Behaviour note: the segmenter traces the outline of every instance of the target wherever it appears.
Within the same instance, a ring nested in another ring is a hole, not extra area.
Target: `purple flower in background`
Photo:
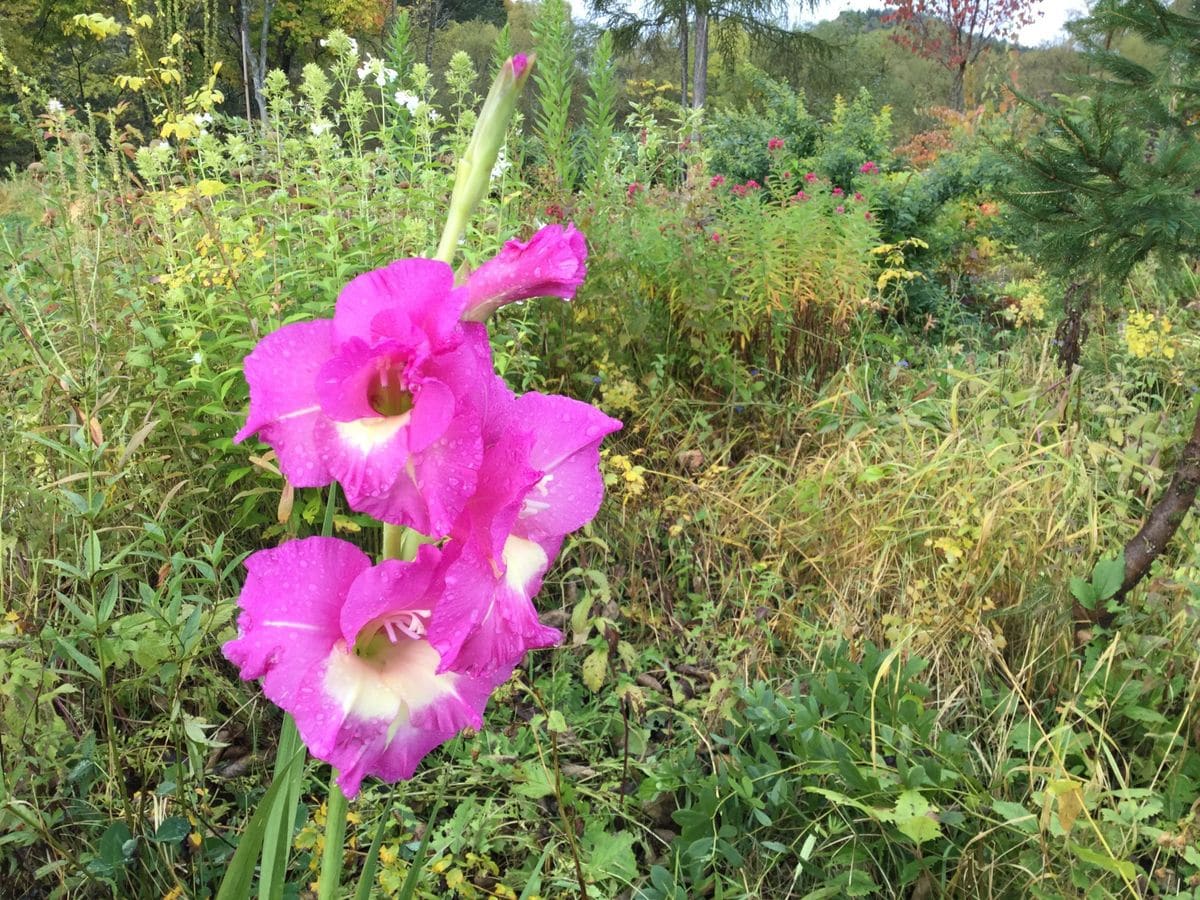
[[[453,288],[453,273],[446,263],[414,257],[356,277],[340,293],[332,319],[286,325],[263,338],[244,362],[250,393],[249,420],[234,438],[237,443],[256,433],[276,451],[283,474],[297,487],[323,486],[336,479],[343,486],[350,507],[390,523],[410,526],[427,534],[444,535],[472,492],[482,455],[480,386],[493,377],[487,336],[482,326],[458,323],[468,301],[469,291]]]
[[[583,236],[571,223],[564,227],[553,223],[542,228],[527,241],[509,240],[496,257],[484,263],[470,275],[465,285],[468,297],[464,320],[482,322],[502,305],[535,297],[551,296],[571,300],[586,274],[587,245]]]
[[[373,566],[362,551],[342,539],[312,537],[254,553],[246,561],[248,576],[239,599],[238,637],[224,645],[223,652],[246,680],[261,679],[265,696],[294,717],[299,733],[312,754],[337,768],[339,785],[347,796],[354,796],[367,774],[391,781],[410,778],[422,757],[466,727],[482,728],[482,713],[492,691],[512,673],[501,666],[482,676],[439,670],[439,654],[424,635],[441,602],[440,550],[426,545],[412,562],[389,561]]]

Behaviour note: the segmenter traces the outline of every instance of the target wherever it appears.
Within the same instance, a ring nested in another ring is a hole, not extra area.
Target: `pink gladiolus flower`
[[[417,258],[401,260],[353,279],[338,297],[333,319],[289,324],[265,336],[245,360],[245,375],[251,391],[248,421],[235,437],[237,443],[256,433],[276,451],[283,474],[297,487],[320,486],[338,480],[352,508],[391,523],[405,525],[435,536],[445,534],[473,491],[482,452],[481,418],[475,397],[493,375],[486,333],[482,325],[458,323],[470,295],[466,289],[455,289],[449,264]]]
[[[262,679],[263,691],[271,701],[294,716],[299,733],[313,755],[338,769],[338,784],[347,796],[354,796],[367,774],[391,781],[410,778],[423,756],[468,726],[481,728],[483,711],[491,692],[511,674],[511,667],[499,667],[482,676],[441,670],[439,654],[424,634],[443,602],[439,550],[426,544],[413,562],[388,561],[373,567],[364,552],[341,539],[312,537],[254,553],[246,561],[248,576],[239,599],[238,637],[224,645],[223,652],[246,680]]]
[[[761,185],[754,179],[749,179],[745,184],[746,190],[756,190],[760,189]]]
[[[718,174],[712,177],[709,184],[710,189],[714,189],[724,185],[726,181],[725,176]]]
[[[869,175],[878,173],[879,169],[876,163],[872,161],[868,161],[863,163],[859,170],[861,174]]]
[[[446,545],[445,594],[429,625],[429,640],[442,656],[441,671],[452,669],[476,675],[512,668],[528,648],[550,646],[560,639],[558,632],[539,623],[532,601],[544,574],[558,552],[564,536],[586,524],[598,512],[604,488],[599,468],[599,446],[604,437],[622,426],[590,405],[564,397],[531,393],[515,398],[500,391],[490,399],[483,469],[485,476],[452,531],[452,540]]]
[[[810,184],[814,183],[818,181],[818,176],[812,172],[807,172],[804,177],[806,182]]]
[[[466,321],[483,322],[502,305],[535,297],[552,296],[570,301],[586,275],[587,246],[583,236],[571,223],[565,227],[552,223],[542,228],[527,241],[509,240],[497,256],[483,264],[469,276],[466,286],[468,296],[467,307],[462,318]]]
[[[783,139],[778,137],[773,137],[768,140],[768,150],[773,152],[774,151],[783,149],[785,143]]]
[[[511,57],[510,62],[513,72],[515,78],[520,79],[525,70],[529,66],[528,56],[522,53],[518,53]]]
[[[833,196],[839,198],[844,196],[845,192],[841,187],[835,187],[831,192]]]
[[[805,202],[809,200],[809,195],[803,190],[799,190],[794,196],[793,200],[800,202]]]
[[[736,184],[731,187],[731,193],[739,197],[746,197],[748,190],[746,184]]]

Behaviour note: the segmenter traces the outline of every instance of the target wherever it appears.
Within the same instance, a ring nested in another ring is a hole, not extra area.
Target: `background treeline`
[[[224,97],[218,108],[228,115],[258,117],[262,77],[277,68],[295,83],[306,64],[329,58],[320,41],[335,27],[343,30],[380,54],[398,12],[407,10],[411,25],[410,53],[437,73],[445,73],[452,53],[464,50],[472,59],[481,90],[500,30],[507,28],[509,45],[517,51],[531,48],[534,4],[520,0],[426,0],[408,5],[390,0],[238,0],[172,0],[142,8],[115,0],[2,0],[0,8],[0,134],[0,166],[26,165],[37,156],[36,117],[50,99],[99,117],[117,111],[120,123],[149,138],[155,136],[153,114],[145,96],[118,79],[141,71],[140,53],[152,60],[171,58],[180,78],[172,85],[179,101],[204,83],[216,64],[221,64],[214,86]],[[852,97],[865,87],[878,105],[891,106],[895,133],[900,140],[934,125],[934,109],[949,103],[951,79],[945,68],[902,47],[884,9],[843,14],[798,33],[790,33],[778,9],[742,2],[743,15],[711,20],[702,43],[694,34],[699,17],[680,20],[667,12],[631,22],[622,5],[611,11],[601,1],[591,21],[575,21],[571,39],[579,60],[581,82],[588,49],[595,46],[604,25],[616,26],[615,85],[619,119],[636,103],[658,98],[695,101],[700,78],[697,48],[704,49],[705,103],[712,110],[741,108],[763,96],[753,73],[759,70],[804,96],[811,113],[827,119],[838,96]],[[993,50],[970,71],[966,88],[970,104],[998,100],[1008,79],[1038,97],[1065,90],[1083,63],[1067,44],[1030,50],[995,41]],[[100,41],[96,21],[105,18],[124,24],[146,11],[155,15],[140,43],[121,33]],[[577,124],[583,108],[572,107],[572,125]]]

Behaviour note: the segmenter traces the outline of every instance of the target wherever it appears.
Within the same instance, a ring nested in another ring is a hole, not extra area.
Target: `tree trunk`
[[[692,105],[695,110],[701,108],[706,104],[707,94],[708,49],[708,29],[709,23],[707,14],[698,10],[696,14],[694,26],[694,38],[695,44],[693,64],[693,76]]]
[[[951,105],[955,111],[962,112],[965,106],[965,79],[966,63],[962,62],[954,69],[952,86]]]
[[[436,31],[438,18],[440,14],[442,0],[428,0],[427,4],[428,18],[426,25],[425,56],[425,64],[427,68],[431,68],[434,39]]]
[[[252,91],[255,104],[258,109],[260,119],[264,125],[268,122],[268,113],[264,89],[267,61],[268,41],[270,22],[275,0],[263,0],[261,25],[257,53],[252,45],[250,35],[250,0],[240,0],[240,33],[243,61],[243,73],[246,91],[246,114],[248,121],[251,117],[250,96]]]
[[[678,25],[679,29],[679,48],[681,68],[681,106],[686,108],[688,104],[689,58],[688,60],[689,43],[688,24],[687,19],[686,6],[681,13]]]
[[[1149,571],[1152,563],[1168,545],[1195,501],[1200,482],[1200,408],[1198,408],[1191,436],[1185,445],[1167,489],[1154,506],[1142,527],[1124,548],[1125,573],[1121,587],[1109,602],[1113,605],[1122,605],[1128,593],[1142,581]],[[1094,612],[1094,620],[1103,625],[1110,625],[1115,614],[1105,609]]]

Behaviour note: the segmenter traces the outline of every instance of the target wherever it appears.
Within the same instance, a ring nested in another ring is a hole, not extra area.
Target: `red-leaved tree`
[[[966,70],[993,41],[1011,39],[1019,29],[1031,23],[1040,16],[1042,0],[896,0],[887,4],[888,14],[885,20],[899,25],[898,41],[921,56],[935,60],[951,72],[953,79],[951,105],[961,112],[964,101],[964,81]]]

